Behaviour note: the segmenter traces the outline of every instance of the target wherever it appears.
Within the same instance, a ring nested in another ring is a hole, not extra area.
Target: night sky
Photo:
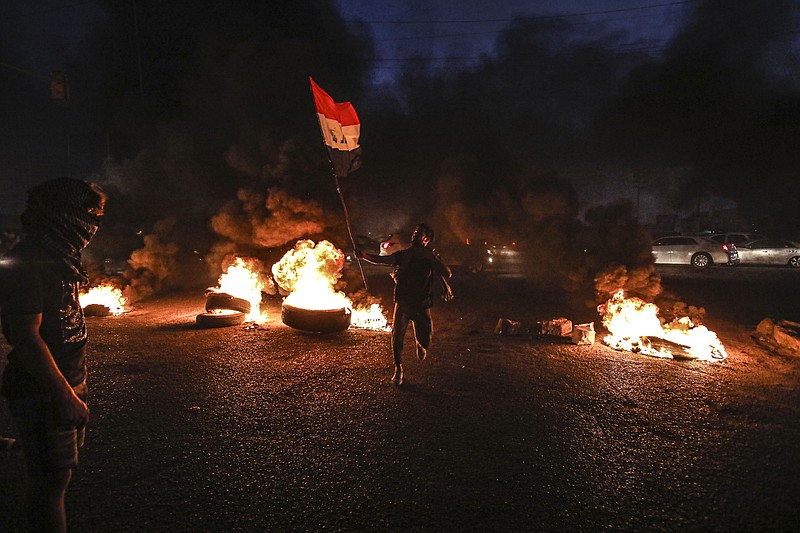
[[[338,101],[352,101],[361,116],[365,165],[342,184],[352,210],[356,233],[387,234],[426,218],[441,228],[442,236],[459,240],[480,235],[537,242],[545,235],[568,240],[579,226],[624,215],[652,225],[659,214],[694,215],[737,207],[743,215],[734,223],[800,238],[796,204],[800,194],[800,5],[795,1],[651,0],[465,2],[456,0],[393,2],[303,0],[295,2],[109,0],[24,2],[13,0],[0,7],[0,213],[20,213],[29,185],[57,175],[95,179],[112,193],[102,243],[107,254],[124,255],[142,244],[140,235],[154,235],[188,253],[219,255],[238,249],[274,247],[315,232],[336,239],[344,235],[336,193],[322,146],[307,82],[310,75]],[[68,73],[71,103],[58,105],[49,100],[49,72],[58,68]]]

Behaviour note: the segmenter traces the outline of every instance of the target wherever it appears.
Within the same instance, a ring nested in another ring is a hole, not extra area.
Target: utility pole
[[[635,213],[634,213],[637,224],[640,220],[640,203],[641,197],[642,179],[639,175],[632,176],[632,180],[625,180],[625,182],[630,184],[631,186],[635,187]]]
[[[140,44],[138,24],[136,0],[132,0],[133,12],[133,18],[134,24],[137,59],[139,86],[140,97],[142,101],[144,101],[143,84],[142,65]]]
[[[66,73],[60,70],[53,70],[50,74],[50,83],[51,93],[50,98],[52,102],[61,107],[61,120],[65,136],[66,148],[66,157],[64,174],[69,176],[72,167],[71,156],[70,124],[69,119],[68,105],[70,101],[70,91],[69,82]]]

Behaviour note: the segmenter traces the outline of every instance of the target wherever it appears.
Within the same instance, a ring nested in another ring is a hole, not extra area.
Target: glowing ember
[[[255,260],[246,260],[238,256],[234,262],[219,278],[217,291],[226,293],[238,298],[246,300],[251,304],[251,311],[244,319],[249,322],[264,323],[267,319],[266,313],[260,310],[262,291],[266,285],[259,275]]]
[[[122,295],[121,290],[110,285],[104,284],[90,289],[86,292],[79,293],[79,301],[82,308],[86,308],[89,305],[95,304],[107,307],[112,315],[119,315],[126,311],[125,308],[126,300]]]
[[[276,283],[289,292],[283,303],[298,308],[316,310],[330,310],[348,308],[352,310],[351,327],[370,329],[386,329],[388,324],[379,304],[374,304],[364,307],[355,307],[349,298],[334,287],[341,277],[344,264],[344,253],[328,241],[323,240],[316,244],[310,240],[299,240],[293,249],[288,251],[271,269]]]
[[[716,334],[701,325],[694,325],[687,316],[662,325],[658,317],[659,308],[638,298],[625,298],[624,291],[619,290],[605,304],[598,307],[603,324],[610,333],[602,340],[615,349],[668,358],[684,357],[684,353],[692,358],[710,361],[718,361],[726,358],[727,354]]]

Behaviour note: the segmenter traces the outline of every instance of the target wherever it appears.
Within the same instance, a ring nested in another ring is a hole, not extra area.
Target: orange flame
[[[306,239],[298,241],[293,249],[287,251],[280,261],[273,265],[272,270],[275,282],[289,292],[283,303],[299,308],[315,310],[327,310],[349,308],[352,312],[351,326],[366,329],[386,329],[388,323],[379,304],[374,304],[364,307],[355,307],[349,298],[341,291],[335,289],[335,285],[341,277],[344,264],[344,253],[327,240],[323,240],[318,243]]]
[[[655,347],[650,339],[663,339],[692,358],[710,361],[719,361],[728,357],[725,349],[714,332],[701,325],[695,325],[687,316],[677,319],[668,324],[662,324],[658,317],[658,307],[654,304],[645,302],[637,297],[625,298],[624,291],[619,289],[604,305],[599,305],[598,310],[602,316],[602,323],[610,333],[602,340],[615,349],[635,352],[658,357],[672,358],[676,357],[670,345]]]
[[[85,292],[79,293],[79,301],[82,308],[86,307],[93,304],[102,305],[108,308],[113,316],[120,315],[126,311],[125,306],[127,301],[122,295],[121,290],[109,284],[104,284],[92,288]]]
[[[251,305],[251,311],[244,319],[249,322],[264,323],[267,319],[266,313],[260,310],[262,291],[266,285],[259,274],[256,260],[246,260],[240,257],[236,257],[234,263],[219,277],[217,290],[248,301]]]

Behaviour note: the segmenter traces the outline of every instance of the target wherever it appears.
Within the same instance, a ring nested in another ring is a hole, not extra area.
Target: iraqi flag
[[[337,177],[345,176],[361,167],[361,148],[358,143],[360,134],[360,121],[354,108],[350,102],[336,102],[309,77],[324,143],[328,149],[330,160],[333,166],[334,172]]]

